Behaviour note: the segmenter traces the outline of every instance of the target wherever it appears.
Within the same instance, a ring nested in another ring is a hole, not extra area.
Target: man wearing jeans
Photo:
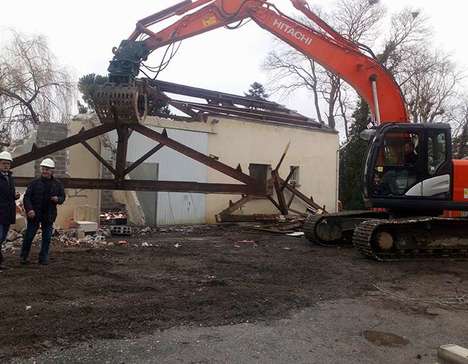
[[[15,223],[16,219],[16,205],[15,200],[19,198],[19,194],[15,193],[15,186],[14,179],[10,170],[12,159],[11,154],[6,151],[0,152],[0,270],[4,269],[3,262],[3,256],[1,250],[2,244],[6,239],[10,225]]]
[[[53,175],[55,164],[52,159],[48,158],[42,161],[41,165],[41,176],[32,181],[28,187],[23,200],[24,207],[27,215],[27,229],[25,234],[21,251],[21,264],[29,264],[28,258],[32,242],[40,225],[42,229],[42,238],[41,249],[39,255],[39,264],[48,265],[49,246],[53,230],[53,224],[57,216],[57,205],[62,204],[65,200],[65,195],[63,185]]]

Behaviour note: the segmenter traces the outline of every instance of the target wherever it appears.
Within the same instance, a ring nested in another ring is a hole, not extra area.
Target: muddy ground
[[[34,264],[37,251],[33,251],[31,266],[20,266],[18,258],[11,253],[5,256],[9,269],[0,273],[0,363],[15,358],[27,358],[50,349],[65,348],[100,339],[116,339],[141,336],[173,327],[216,326],[246,322],[267,322],[288,317],[300,309],[334,301],[366,296],[373,297],[375,305],[410,315],[436,317],[440,309],[455,313],[468,311],[468,263],[450,260],[417,262],[377,263],[361,257],[351,248],[325,248],[308,246],[303,238],[257,232],[236,226],[200,226],[131,237],[128,245],[93,248],[53,246],[51,264],[45,267]],[[374,345],[405,345],[407,339],[388,333],[369,330],[361,334]],[[468,330],[460,335],[460,340],[467,340]]]

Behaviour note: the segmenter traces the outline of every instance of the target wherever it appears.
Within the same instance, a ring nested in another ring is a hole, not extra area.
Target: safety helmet
[[[41,167],[45,167],[53,169],[55,168],[55,163],[51,158],[47,158],[43,160],[40,165]]]
[[[0,160],[4,160],[12,162],[12,157],[10,153],[6,151],[2,151],[1,153],[0,151]]]

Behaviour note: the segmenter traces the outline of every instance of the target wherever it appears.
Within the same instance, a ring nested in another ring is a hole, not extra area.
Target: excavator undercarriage
[[[381,261],[390,261],[406,259],[437,258],[468,258],[468,219],[462,218],[417,217],[402,219],[374,219],[365,221],[357,226],[353,235],[353,245],[365,256]]]
[[[457,258],[464,259],[468,258],[468,218],[449,218],[424,216],[420,217],[392,218],[389,213],[383,212],[361,211],[346,212],[326,215],[310,215],[305,223],[304,228],[306,237],[310,243],[325,246],[334,246],[342,244],[353,244],[356,249],[365,256],[380,261],[391,261],[436,258]]]

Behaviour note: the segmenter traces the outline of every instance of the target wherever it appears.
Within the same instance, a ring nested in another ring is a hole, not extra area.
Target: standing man
[[[19,194],[16,193],[14,179],[10,170],[12,159],[11,154],[6,151],[0,152],[0,270],[4,269],[3,262],[3,256],[1,250],[2,244],[6,239],[10,225],[15,223],[16,219],[16,205],[15,200],[19,198]]]
[[[35,236],[40,224],[42,229],[42,238],[41,249],[39,255],[39,264],[44,265],[48,264],[49,247],[51,238],[53,231],[53,224],[57,216],[57,205],[62,204],[65,200],[65,195],[62,183],[53,176],[55,165],[54,160],[47,158],[40,163],[41,171],[41,176],[32,181],[28,187],[23,200],[24,207],[27,215],[27,229],[25,234],[21,251],[21,264],[27,264],[32,242]]]

